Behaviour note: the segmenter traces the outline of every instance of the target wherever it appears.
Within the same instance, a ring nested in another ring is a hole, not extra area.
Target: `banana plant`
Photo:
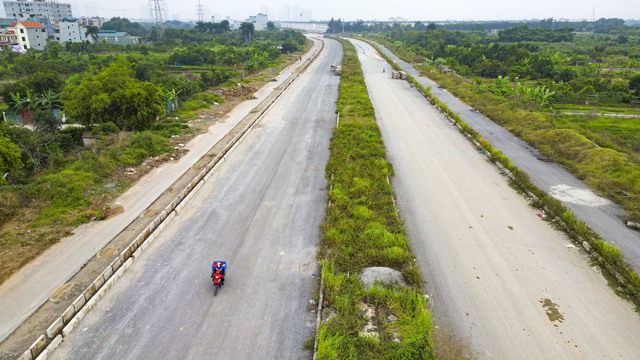
[[[49,89],[40,96],[35,99],[35,107],[41,109],[50,111],[54,109],[60,109],[60,94],[56,93]]]

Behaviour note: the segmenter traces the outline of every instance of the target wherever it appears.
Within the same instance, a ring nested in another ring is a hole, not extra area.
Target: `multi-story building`
[[[46,39],[48,38],[45,26],[37,21],[17,21],[9,26],[8,30],[13,30],[15,33],[17,42],[22,50],[34,49],[37,50],[43,50],[46,44]]]
[[[95,26],[99,28],[103,27],[102,26],[106,21],[107,20],[103,17],[99,17],[95,16],[96,17],[89,17],[83,16],[79,18],[80,22],[86,27],[91,26]]]
[[[52,21],[73,17],[70,4],[64,3],[58,3],[57,1],[37,0],[4,0],[4,5],[6,16],[18,20],[22,20],[33,17],[44,17],[48,18]]]
[[[79,26],[77,19],[71,18],[64,18],[54,23],[54,34],[55,40],[61,43],[70,42],[80,42],[84,41],[84,35]]]
[[[254,27],[256,31],[260,31],[265,30],[267,26],[267,22],[269,21],[268,16],[267,14],[260,13],[256,16],[254,17],[250,17],[255,21],[251,21],[254,23]]]

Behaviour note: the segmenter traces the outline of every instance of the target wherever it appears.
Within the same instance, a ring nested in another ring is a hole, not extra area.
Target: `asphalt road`
[[[565,236],[540,219],[523,198],[509,187],[507,179],[422,96],[405,81],[389,79],[390,68],[372,47],[361,41],[355,41],[369,91],[388,154],[396,174],[392,184],[397,195],[399,208],[418,262],[426,277],[436,324],[447,327],[468,343],[479,359],[634,359],[640,354],[640,318],[631,305],[617,297],[600,274],[570,242]]]
[[[268,83],[255,93],[257,99],[244,101],[234,109],[222,120],[211,126],[206,133],[201,134],[186,144],[187,153],[177,161],[173,161],[155,169],[141,179],[131,188],[118,198],[116,204],[123,207],[123,212],[117,216],[101,221],[85,224],[75,229],[73,235],[65,238],[25,266],[6,281],[0,285],[0,342],[47,300],[58,287],[66,282],[75,274],[99,251],[140,215],[184,173],[188,170],[269,94],[296,70],[303,61],[299,61],[276,77],[277,81]],[[302,57],[304,61],[309,54]]]
[[[326,40],[325,49],[316,60],[267,112],[246,137],[214,171],[213,175],[185,208],[78,326],[53,355],[53,359],[244,359],[307,358],[311,351],[301,349],[305,339],[311,334],[316,322],[309,303],[313,293],[316,249],[326,198],[325,166],[327,161],[329,140],[336,120],[335,107],[339,78],[331,74],[329,66],[341,60],[342,50],[336,41]],[[227,260],[229,265],[226,283],[215,298],[209,276],[210,264],[215,259]]]
[[[626,227],[624,220],[626,214],[621,207],[594,194],[584,183],[558,164],[544,161],[544,157],[535,149],[509,132],[480,114],[429,79],[421,76],[417,70],[382,47],[385,52],[389,55],[407,72],[413,76],[424,86],[430,87],[433,94],[446,104],[475,130],[509,158],[515,166],[523,170],[529,175],[532,182],[541,189],[553,195],[560,200],[580,219],[584,221],[605,240],[619,247],[627,260],[637,272],[640,272],[640,232]]]

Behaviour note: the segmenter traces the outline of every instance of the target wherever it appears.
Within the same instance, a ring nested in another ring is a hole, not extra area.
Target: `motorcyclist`
[[[227,264],[226,261],[215,260],[212,264],[212,269],[211,276],[212,280],[214,279],[214,275],[217,274],[221,275],[221,282],[220,280],[221,285],[224,285],[224,281],[227,268]]]

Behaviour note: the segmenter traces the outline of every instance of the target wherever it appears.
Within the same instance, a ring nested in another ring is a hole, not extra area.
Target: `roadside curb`
[[[66,337],[106,293],[150,244],[164,228],[168,225],[209,178],[211,172],[242,139],[247,132],[251,129],[271,106],[289,87],[315,60],[325,47],[324,41],[320,39],[318,48],[310,51],[310,56],[289,76],[244,117],[236,126],[247,123],[200,172],[181,190],[164,210],[143,230],[132,241],[120,254],[84,291],[47,329],[18,359],[21,360],[46,360]]]

